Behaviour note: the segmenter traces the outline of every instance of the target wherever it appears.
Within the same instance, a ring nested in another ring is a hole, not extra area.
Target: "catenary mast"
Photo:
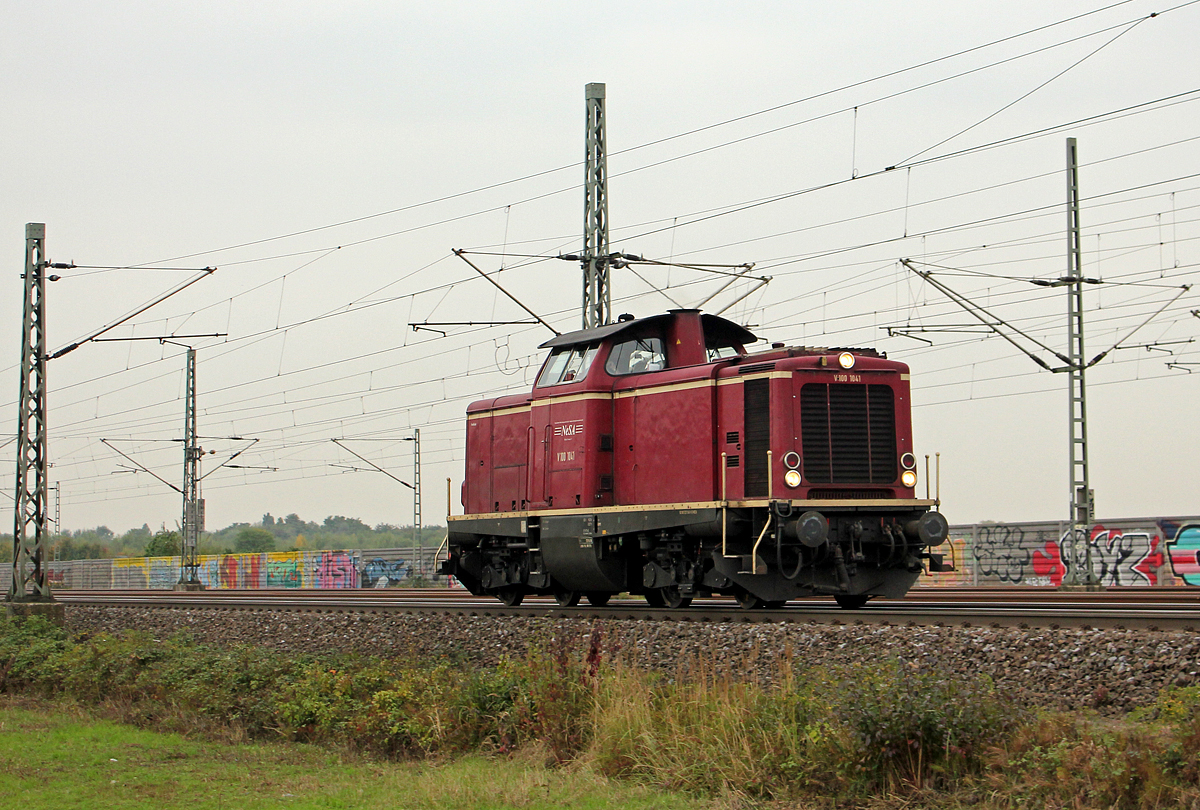
[[[1094,518],[1093,495],[1090,485],[1088,466],[1086,390],[1085,373],[1088,364],[1084,352],[1083,278],[1080,215],[1077,140],[1072,137],[1067,139],[1067,210],[1068,264],[1066,276],[1061,281],[1067,286],[1068,314],[1068,359],[1070,463],[1070,542],[1071,556],[1068,583],[1075,585],[1091,585],[1096,583],[1092,566],[1089,532],[1091,523]]]
[[[27,223],[26,238],[17,450],[14,539],[11,583],[7,598],[10,603],[22,601],[45,602],[54,601],[47,579],[48,516],[46,368],[47,360],[45,321],[45,269],[49,264],[45,257],[45,224]]]
[[[585,86],[586,120],[585,201],[584,245],[581,259],[583,268],[582,329],[589,329],[612,322],[610,278],[606,150],[605,141],[605,83],[590,83]]]
[[[188,346],[186,355],[187,371],[187,387],[185,403],[184,448],[184,464],[182,494],[183,500],[183,516],[180,578],[176,588],[182,590],[198,590],[204,588],[198,577],[199,560],[198,551],[199,534],[203,530],[204,514],[204,501],[199,497],[200,483],[200,459],[204,451],[198,444],[196,418],[196,350]]]

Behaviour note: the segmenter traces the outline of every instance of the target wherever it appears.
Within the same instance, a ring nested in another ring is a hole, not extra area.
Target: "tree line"
[[[306,521],[294,513],[278,519],[267,512],[259,522],[253,524],[236,522],[217,531],[201,533],[197,551],[203,555],[303,550],[405,548],[414,545],[413,527],[380,523],[373,528],[357,518],[335,515],[326,517],[322,523]],[[56,533],[52,537],[51,559],[69,560],[143,556],[172,556],[180,553],[181,539],[179,532],[162,526],[158,531],[152,531],[147,523],[118,535],[106,526]],[[422,526],[416,540],[422,546],[438,545],[445,536],[445,526]],[[0,535],[0,562],[12,562],[13,534]]]

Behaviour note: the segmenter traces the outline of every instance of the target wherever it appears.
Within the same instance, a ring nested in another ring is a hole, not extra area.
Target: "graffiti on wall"
[[[948,587],[1013,585],[1055,587],[1070,579],[1071,570],[1083,570],[1090,555],[1092,569],[1103,585],[1132,586],[1181,585],[1200,587],[1200,517],[1116,521],[1094,526],[1076,551],[1057,523],[991,524],[952,527],[950,540],[938,549],[955,570],[921,577],[919,585]],[[387,587],[407,578],[411,567],[399,548],[368,551],[372,558],[360,561],[359,552],[335,551],[311,551],[201,556],[197,575],[208,589]],[[83,560],[51,562],[47,574],[52,587],[61,589],[170,588],[180,579],[179,557]]]
[[[1070,581],[1072,572],[1083,573],[1089,567],[1102,586],[1146,586],[1184,584],[1200,586],[1200,521],[1162,519],[1154,521],[1115,521],[1123,525],[1095,525],[1073,544],[1069,527],[1064,531],[1056,524],[984,524],[954,528],[949,545],[940,550],[954,561],[956,570],[923,578],[920,584],[948,586],[987,585],[1059,586]]]
[[[217,582],[216,587],[230,589],[263,588],[264,571],[262,554],[243,554],[241,555],[225,555],[214,558],[203,557],[200,578],[202,582]]]
[[[1009,524],[981,525],[976,533],[973,551],[974,563],[984,577],[994,578],[1005,584],[1019,584],[1025,576],[1032,559],[1032,549],[1026,541],[1026,532],[1020,525]]]
[[[1200,523],[1164,526],[1164,530],[1171,530],[1173,542],[1169,546],[1171,568],[1176,576],[1180,578],[1189,585],[1200,586]]]
[[[301,563],[296,552],[268,552],[266,556],[266,579],[265,588],[301,588]]]
[[[111,569],[112,587],[119,589],[170,589],[179,579],[179,567],[176,558],[117,558],[112,561]]]
[[[363,581],[363,587],[370,588],[383,588],[394,582],[398,582],[408,577],[409,569],[407,561],[399,559],[391,560],[375,557],[364,564],[362,577]]]
[[[199,557],[197,575],[203,586],[212,589],[297,588],[358,588],[360,578],[355,554],[344,551],[294,551],[251,554],[205,555]],[[169,589],[180,580],[180,557],[120,558],[109,560],[84,560],[50,563],[48,575],[53,587],[99,589]]]
[[[355,559],[350,555],[343,552],[324,553],[314,560],[310,561],[312,580],[306,587],[325,588],[351,588],[357,586]]]
[[[1060,586],[1069,572],[1076,568],[1081,573],[1090,569],[1102,586],[1143,586],[1160,584],[1159,576],[1165,562],[1160,535],[1143,530],[1127,532],[1098,525],[1091,528],[1088,539],[1070,543],[1070,532],[1065,533],[1056,544],[1048,544],[1038,556],[1035,574],[1051,585]]]

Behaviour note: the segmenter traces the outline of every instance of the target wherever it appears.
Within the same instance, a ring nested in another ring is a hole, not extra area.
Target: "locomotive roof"
[[[623,321],[589,329],[572,332],[557,336],[541,344],[538,348],[556,348],[596,342],[624,331],[641,327],[663,325],[673,319],[677,313],[687,312],[696,310],[672,310],[668,313]],[[715,315],[701,314],[701,320],[706,343],[711,346],[721,346],[737,344],[743,345],[756,342],[758,338],[747,329],[731,321]]]

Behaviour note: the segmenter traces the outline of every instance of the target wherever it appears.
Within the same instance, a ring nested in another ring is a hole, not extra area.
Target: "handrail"
[[[443,549],[447,547],[449,534],[449,532],[447,529],[447,534],[435,551],[433,557],[434,561],[438,560],[439,556]]]
[[[757,561],[758,557],[757,553],[760,545],[772,523],[774,516],[773,510],[768,512],[768,518],[752,549],[752,561],[751,574],[757,574]]]
[[[727,452],[723,451],[721,454],[721,487],[722,521],[721,527],[722,535],[722,557],[727,557],[727,512],[728,508],[727,491]]]
[[[774,510],[770,506],[773,495],[773,453],[769,448],[767,451],[767,466],[768,490],[767,495],[769,512],[768,513],[768,519],[761,532],[752,549],[752,559],[751,574],[757,574],[757,555],[758,549],[765,535],[773,520],[774,514]]]

